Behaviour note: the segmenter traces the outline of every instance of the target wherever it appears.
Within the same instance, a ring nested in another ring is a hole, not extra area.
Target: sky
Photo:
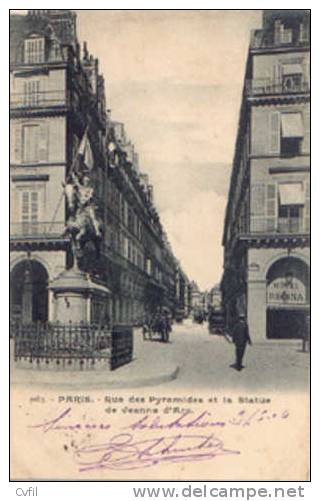
[[[261,11],[237,10],[216,11],[184,10],[169,11],[79,10],[77,14],[77,31],[80,42],[87,41],[89,51],[100,60],[100,70],[105,78],[108,107],[112,110],[112,119],[124,122],[127,134],[139,154],[141,171],[147,173],[154,188],[155,204],[175,254],[189,278],[196,281],[202,290],[210,288],[221,280],[223,269],[222,233],[229,181],[233,156],[250,31],[261,26]]]

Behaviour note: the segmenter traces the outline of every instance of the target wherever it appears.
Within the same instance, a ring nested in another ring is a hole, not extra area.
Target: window
[[[25,51],[25,55],[24,59],[25,63],[29,63],[31,64],[36,63],[40,63],[44,62],[45,57],[45,42],[44,38],[32,38],[25,40],[25,45],[24,47]]]
[[[39,162],[39,135],[40,125],[27,125],[23,127],[22,133],[23,149],[23,162]]]
[[[275,23],[274,40],[276,44],[288,44],[292,43],[292,30],[290,29],[285,29],[285,27],[281,22],[281,20],[276,20]]]
[[[26,234],[33,234],[37,232],[38,227],[37,223],[39,220],[39,191],[21,191],[20,194],[21,206],[20,213],[23,232]]]
[[[23,100],[24,106],[36,106],[40,104],[40,81],[38,80],[30,80],[25,82],[24,83],[24,89]]]
[[[298,92],[302,90],[303,84],[303,75],[302,68],[301,64],[284,64],[282,67],[282,86],[283,92]]]
[[[301,229],[301,207],[294,205],[290,206],[290,205],[285,206],[279,205],[279,232],[284,233],[290,233],[299,232]]]
[[[281,116],[281,155],[287,157],[291,157],[299,155],[301,151],[301,145],[303,137],[303,126],[301,113],[282,113]]]
[[[302,212],[305,199],[304,189],[302,183],[284,183],[279,185],[279,194],[278,217],[278,228],[281,233],[292,233],[302,231]]]
[[[280,42],[284,44],[287,44],[292,43],[292,30],[290,29],[285,29],[281,30]]]

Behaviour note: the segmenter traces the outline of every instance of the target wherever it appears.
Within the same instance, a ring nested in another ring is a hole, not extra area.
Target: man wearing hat
[[[233,367],[239,371],[243,369],[242,362],[246,347],[247,343],[252,344],[250,339],[248,326],[245,318],[245,314],[240,311],[238,320],[236,322],[232,332],[233,343],[235,344],[236,352],[236,361]]]

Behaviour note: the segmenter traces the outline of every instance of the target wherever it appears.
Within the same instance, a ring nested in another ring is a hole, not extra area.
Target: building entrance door
[[[305,335],[306,323],[306,316],[308,311],[289,309],[270,309],[267,313],[267,339],[301,339]]]
[[[17,321],[23,323],[27,323],[39,321],[44,322],[48,321],[48,293],[47,289],[48,281],[48,275],[46,270],[43,265],[36,261],[32,260],[24,260],[16,265],[13,269],[10,275],[10,317],[12,321]]]
[[[273,264],[270,268],[267,275],[267,328],[266,337],[269,339],[302,339],[306,333],[307,325],[306,317],[309,313],[310,296],[309,283],[309,268],[302,260],[294,257],[282,258]]]

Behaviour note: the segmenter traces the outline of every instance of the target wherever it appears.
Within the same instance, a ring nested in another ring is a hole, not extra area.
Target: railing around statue
[[[76,369],[82,370],[103,368],[112,370],[132,360],[133,348],[133,335],[131,327],[124,326],[106,327],[96,324],[89,324],[81,323],[77,324],[44,323],[16,324],[10,328],[14,344],[14,359],[17,364],[26,362],[39,368]]]

